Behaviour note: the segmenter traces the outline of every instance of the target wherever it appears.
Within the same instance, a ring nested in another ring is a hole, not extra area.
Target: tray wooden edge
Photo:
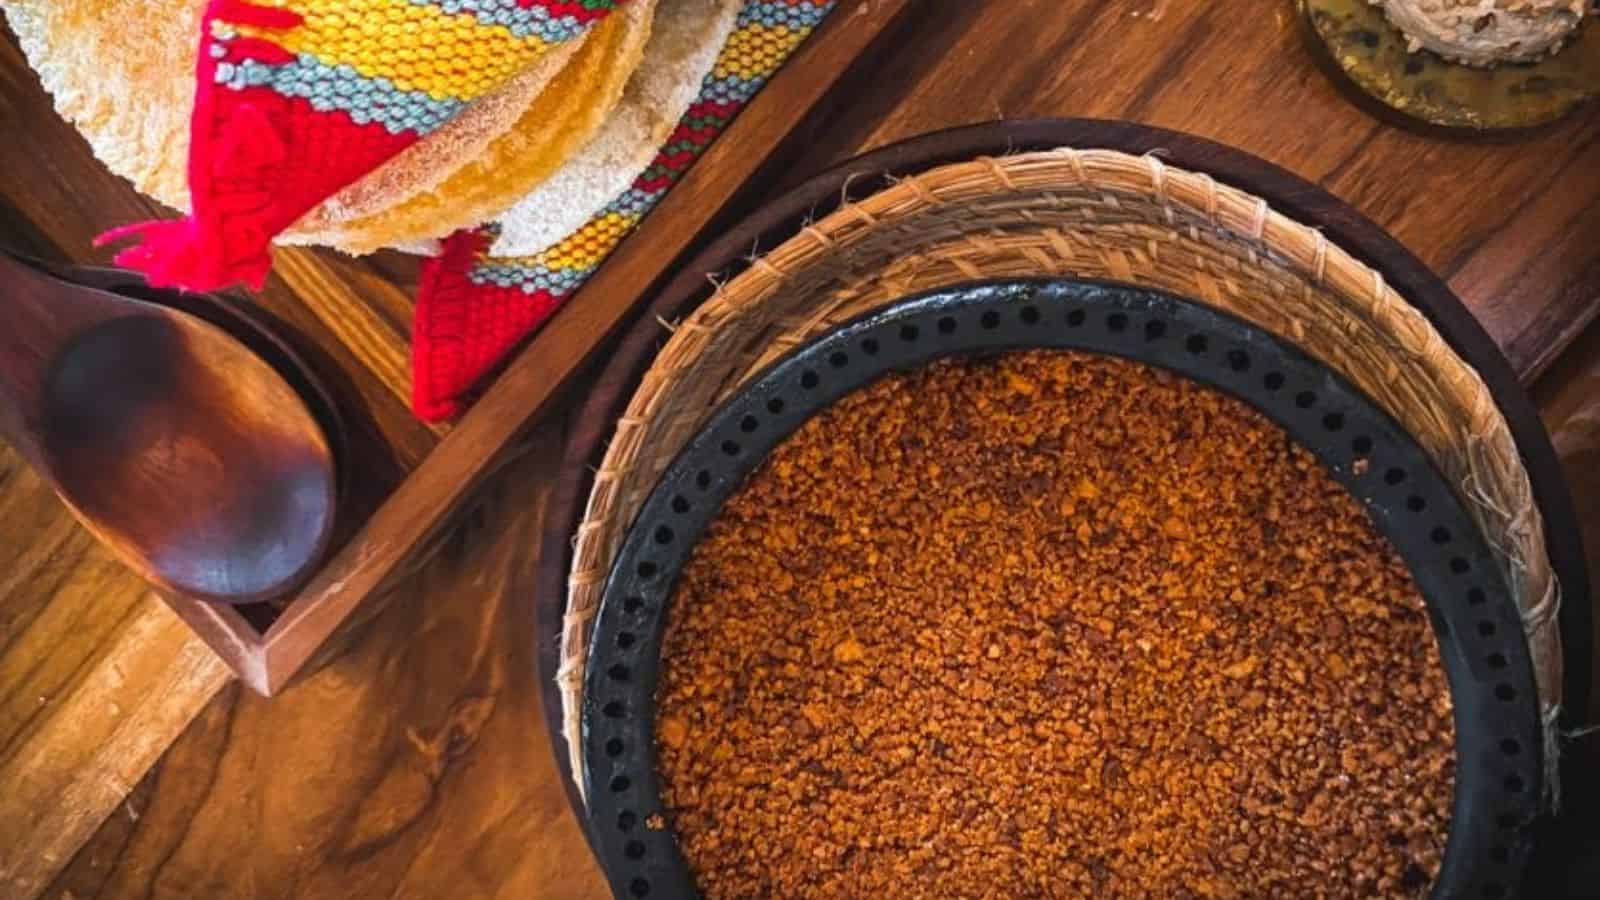
[[[587,824],[560,732],[560,698],[555,682],[571,545],[604,443],[666,334],[659,323],[686,316],[708,293],[709,275],[725,276],[742,268],[756,248],[768,248],[807,218],[837,207],[845,195],[859,198],[884,187],[891,177],[980,156],[1066,146],[1108,148],[1134,154],[1156,153],[1172,164],[1202,172],[1267,199],[1276,209],[1300,221],[1319,223],[1330,238],[1377,271],[1435,325],[1450,346],[1480,372],[1507,421],[1527,465],[1536,499],[1547,520],[1547,546],[1568,598],[1588,598],[1589,582],[1574,508],[1551,441],[1524,386],[1500,349],[1447,284],[1387,232],[1344,201],[1294,173],[1244,151],[1203,138],[1133,122],[1092,119],[1037,119],[983,123],[931,133],[876,149],[823,172],[769,203],[704,249],[659,292],[616,343],[605,366],[573,418],[562,455],[562,470],[582,475],[557,482],[547,504],[536,587],[538,676],[552,745],[572,807]],[[1568,710],[1587,709],[1592,646],[1589,604],[1569,601],[1562,606],[1560,625],[1568,660],[1563,686]]]
[[[834,12],[581,290],[582,297],[564,305],[488,385],[480,398],[359,529],[302,587],[264,634],[254,631],[236,609],[175,602],[174,609],[253,691],[269,697],[336,651],[339,639],[382,609],[385,585],[418,548],[439,532],[492,468],[498,455],[523,433],[597,353],[601,345],[690,249],[785,153],[802,121],[827,105],[879,42],[905,21],[918,0],[844,0]]]

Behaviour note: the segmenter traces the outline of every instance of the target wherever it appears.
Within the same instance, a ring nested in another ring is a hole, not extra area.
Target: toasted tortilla
[[[320,243],[355,254],[390,245],[421,251],[458,227],[475,226],[529,191],[509,187],[509,182],[537,184],[604,125],[643,56],[654,16],[654,0],[633,0],[583,35],[550,49],[524,71],[417,144],[323,203],[277,240],[281,243]],[[66,3],[55,0],[0,0],[0,7],[61,115],[79,129],[108,169],[174,210],[189,209],[189,120],[194,101],[195,50],[206,0],[97,0],[93,3]],[[706,10],[690,11],[690,0],[671,0],[683,10],[672,15],[674,42],[684,41],[689,21],[710,24]],[[519,154],[531,156],[503,172],[497,162]],[[625,166],[631,173],[608,180],[625,186],[640,167]],[[699,5],[731,6],[731,0],[698,0]],[[599,205],[574,199],[573,211]],[[386,228],[386,215],[409,227]],[[660,144],[647,138],[634,138],[634,144]],[[460,204],[453,192],[467,189]]]
[[[491,248],[492,255],[506,257],[537,255],[579,228],[626,189],[647,168],[697,96],[735,24],[743,0],[660,0],[649,42],[645,46],[642,59],[625,88],[621,102],[596,135],[573,158],[500,217],[499,237]]]
[[[197,46],[206,0],[72,0],[0,0],[0,7],[60,114],[83,133],[98,158],[114,173],[129,180],[139,190],[177,211],[189,210],[187,171]],[[567,70],[589,37],[607,26],[604,20],[588,32],[550,49],[528,68],[384,166],[338,193],[278,240],[282,243],[324,243],[352,253],[375,249],[367,243],[343,247],[335,230],[308,239],[304,223],[321,216],[357,218],[363,210],[380,211],[413,194],[428,190],[492,149],[495,139],[512,130],[564,73],[581,93],[584,82]],[[625,83],[626,73],[619,76],[597,76],[599,82]],[[642,45],[648,33],[648,13],[643,36],[633,27],[633,39]],[[394,242],[428,247],[424,239]]]
[[[311,210],[284,234],[284,243],[300,243],[300,235],[320,234],[337,236],[341,223],[377,215],[410,197],[434,189],[452,174],[487,152],[495,139],[511,130],[545,92],[573,76],[569,71],[593,33],[593,29],[546,51],[523,71],[498,88],[475,101],[436,130]]]
[[[0,0],[8,21],[30,63],[53,98],[57,111],[84,135],[97,157],[114,173],[130,181],[139,190],[175,210],[188,210],[187,161],[199,27],[206,0]]]
[[[562,69],[539,93],[511,127],[495,133],[481,150],[454,166],[431,159],[423,166],[412,152],[436,142],[437,132],[296,223],[290,238],[291,242],[326,244],[355,254],[432,239],[488,221],[545,180],[594,136],[621,98],[625,86],[639,63],[651,30],[656,0],[631,0],[593,28]],[[446,156],[457,159],[467,156],[450,149]],[[365,193],[373,183],[382,187]]]

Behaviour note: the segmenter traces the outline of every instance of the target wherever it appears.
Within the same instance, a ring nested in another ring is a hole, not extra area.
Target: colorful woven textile
[[[137,235],[143,242],[118,254],[116,262],[145,272],[153,284],[207,291],[241,281],[259,288],[270,268],[270,240],[311,208],[448,121],[474,99],[488,93],[550,47],[578,35],[624,0],[261,0],[210,0],[203,20],[189,163],[191,217],[126,226],[103,235],[102,242]]]
[[[413,331],[413,409],[421,419],[438,420],[456,415],[463,407],[465,395],[516,346],[572,294],[666,193],[831,9],[835,0],[748,0],[740,11],[736,25],[697,97],[653,162],[628,189],[573,234],[533,257],[499,258],[486,255],[494,236],[491,228],[458,233],[445,241],[443,254],[425,264]]]

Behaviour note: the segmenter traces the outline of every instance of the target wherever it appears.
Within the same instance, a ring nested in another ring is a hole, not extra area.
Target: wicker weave
[[[1273,212],[1263,199],[1216,183],[1210,177],[1116,151],[1061,149],[947,165],[904,180],[807,226],[727,283],[674,330],[617,424],[576,534],[558,679],[564,706],[564,729],[574,773],[583,772],[578,719],[591,626],[614,552],[657,479],[718,403],[772,360],[832,326],[912,293],[976,279],[1047,275],[1099,278],[1174,292],[1234,313],[1298,345],[1343,374],[1409,429],[1459,491],[1497,552],[1523,616],[1545,723],[1548,801],[1556,802],[1554,725],[1560,702],[1561,658],[1556,622],[1559,591],[1544,542],[1543,525],[1512,435],[1485,385],[1415,308],[1388,287],[1381,274],[1355,260],[1318,231]]]

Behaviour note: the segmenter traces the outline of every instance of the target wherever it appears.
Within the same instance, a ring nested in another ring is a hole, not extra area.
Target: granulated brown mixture
[[[1439,868],[1453,789],[1453,735],[1446,681],[1420,598],[1403,565],[1360,508],[1311,455],[1258,413],[1232,398],[1136,363],[1086,354],[1029,352],[976,361],[950,361],[884,380],[837,403],[785,441],[727,504],[683,572],[670,608],[656,727],[667,817],[707,898],[1419,896]]]

